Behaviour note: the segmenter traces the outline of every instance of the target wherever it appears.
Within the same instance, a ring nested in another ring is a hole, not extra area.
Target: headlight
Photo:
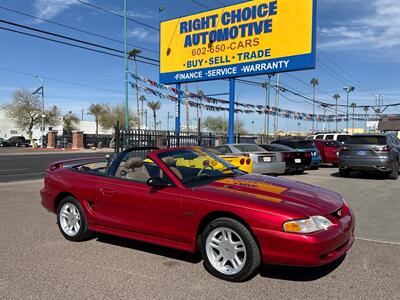
[[[325,230],[329,228],[329,227],[333,225],[331,221],[330,221],[326,218],[322,216],[313,216],[308,219],[287,221],[283,224],[283,228],[285,232],[304,233],[310,233],[315,232],[321,230]]]

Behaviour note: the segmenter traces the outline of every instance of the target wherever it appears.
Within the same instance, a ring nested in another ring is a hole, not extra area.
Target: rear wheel
[[[83,240],[88,237],[89,234],[87,221],[81,206],[79,202],[72,196],[68,196],[61,201],[58,207],[57,214],[57,222],[59,229],[64,237],[68,240],[77,242]]]
[[[341,177],[349,177],[350,171],[349,169],[339,169],[339,173]]]
[[[393,180],[397,180],[398,179],[399,167],[399,161],[397,160],[395,160],[393,164],[392,171],[388,173],[388,178]]]
[[[241,223],[233,219],[227,218],[219,218],[207,225],[200,238],[200,248],[204,263],[205,268],[212,274],[217,277],[228,281],[237,282],[245,281],[254,275],[260,266],[261,260],[261,255],[257,243],[248,229]]]

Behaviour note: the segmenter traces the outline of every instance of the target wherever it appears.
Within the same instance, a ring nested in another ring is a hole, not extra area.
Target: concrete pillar
[[[79,150],[84,149],[83,136],[83,131],[73,130],[72,133],[72,149],[77,150]]]
[[[56,147],[57,139],[57,135],[58,131],[54,130],[50,130],[52,131],[48,131],[47,138],[47,148],[54,149]]]

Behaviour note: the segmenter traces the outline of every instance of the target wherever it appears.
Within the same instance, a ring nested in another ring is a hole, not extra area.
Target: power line
[[[105,39],[115,42],[123,44],[124,42],[120,40],[115,39],[111,37],[96,33],[82,29],[72,26],[64,24],[50,20],[32,15],[23,12],[8,8],[0,6],[0,9],[6,10],[11,12],[29,17],[35,19],[59,26],[70,29],[87,34]],[[160,52],[155,50],[132,44],[129,43],[130,46],[141,49],[158,54]]]
[[[74,38],[59,34],[43,30],[38,29],[20,24],[0,19],[1,24],[2,23],[6,23],[6,24],[22,28],[37,32],[44,34],[53,36],[72,41],[99,48],[106,50],[113,51],[119,53],[124,54],[124,52],[120,50],[113,48],[90,42],[89,42],[79,39]],[[158,63],[159,61],[158,60],[139,55],[137,55],[137,57]]]
[[[92,8],[106,12],[119,17],[124,18],[124,16],[123,15],[104,8],[87,2],[79,0],[75,0],[75,1]],[[154,30],[159,31],[159,28],[157,28],[153,26],[131,18],[132,17],[127,17],[128,20],[143,26]]]
[[[101,90],[113,93],[117,93],[122,94],[122,92],[120,91],[108,89],[101,87],[94,86],[70,81],[63,80],[51,77],[45,76],[40,76],[44,79],[72,85],[78,86],[95,89],[97,90]],[[30,73],[23,71],[8,68],[0,66],[0,69],[3,70],[27,76],[36,78],[37,74]]]

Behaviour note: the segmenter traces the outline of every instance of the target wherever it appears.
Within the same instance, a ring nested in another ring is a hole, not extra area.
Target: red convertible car
[[[230,281],[245,281],[256,273],[261,263],[302,266],[317,266],[327,264],[345,255],[353,244],[355,220],[353,213],[341,196],[337,193],[302,183],[262,175],[246,174],[207,150],[199,147],[184,147],[158,150],[147,148],[136,148],[124,151],[108,159],[73,160],[54,163],[49,166],[45,178],[44,187],[41,191],[42,204],[48,211],[57,214],[57,222],[62,235],[70,241],[81,241],[94,231],[134,239],[191,252],[201,251],[206,269],[215,276]]]

